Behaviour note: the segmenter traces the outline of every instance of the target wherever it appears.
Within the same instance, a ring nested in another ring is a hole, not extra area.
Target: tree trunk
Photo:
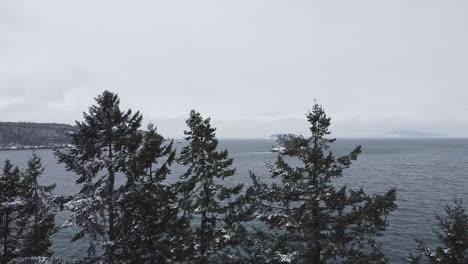
[[[311,251],[311,256],[310,263],[313,264],[320,264],[321,259],[320,256],[321,246],[319,242],[317,241],[311,246],[313,247]]]
[[[4,264],[8,263],[8,244],[9,226],[9,215],[7,211],[6,210],[4,214],[5,218],[4,234],[3,241],[4,239],[4,243],[3,262]]]
[[[200,235],[200,262],[198,263],[202,264],[206,263],[206,243],[205,239],[206,219],[206,212],[205,210],[202,214],[201,222]]]
[[[313,197],[313,204],[312,211],[313,221],[312,219],[313,224],[312,231],[313,229],[312,236],[312,246],[310,254],[310,264],[320,264],[320,254],[321,250],[320,237],[320,227],[319,214],[318,210],[320,205],[316,198],[318,197]],[[318,174],[317,172],[318,170],[317,166],[318,162],[316,159],[313,163],[312,178],[312,184],[315,190],[319,189]],[[314,155],[317,155],[318,146],[317,137],[314,140]],[[318,196],[317,192],[315,195]]]
[[[109,159],[111,164],[110,164],[108,168],[109,176],[109,231],[108,233],[109,237],[109,241],[111,244],[109,250],[109,262],[113,264],[113,252],[114,254],[113,249],[114,235],[115,237],[114,230],[114,196],[114,190],[115,174],[112,162],[113,162],[112,144],[110,142],[109,145]]]
[[[319,206],[318,202],[314,201],[312,212],[313,217],[312,238],[312,243],[310,251],[310,258],[311,264],[320,264],[320,254],[321,250],[320,237],[320,223],[318,217],[318,206]]]
[[[207,263],[206,253],[207,247],[206,228],[207,230],[207,215],[206,217],[207,212],[206,210],[208,206],[209,196],[209,190],[208,186],[204,183],[204,190],[205,196],[204,198],[205,200],[203,204],[204,208],[203,208],[201,220],[200,235],[200,259],[199,264],[203,264]]]

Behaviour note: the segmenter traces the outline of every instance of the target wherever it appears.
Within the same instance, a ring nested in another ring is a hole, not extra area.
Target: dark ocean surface
[[[392,187],[396,187],[398,209],[390,215],[388,228],[381,240],[384,251],[391,263],[408,263],[407,259],[409,252],[415,248],[414,238],[422,238],[434,243],[435,237],[432,232],[435,223],[434,211],[443,213],[444,205],[451,202],[455,195],[464,199],[468,208],[468,139],[338,139],[332,149],[336,155],[348,153],[358,144],[362,144],[363,152],[355,163],[345,172],[344,177],[336,181],[337,185],[346,184],[351,187],[362,187],[369,193],[382,193]],[[277,154],[269,151],[274,142],[272,140],[252,139],[250,140],[220,140],[220,149],[228,149],[237,170],[237,175],[228,180],[233,183],[242,182],[249,184],[250,180],[248,172],[253,171],[265,181],[269,181],[270,177],[264,162],[273,161]],[[80,189],[75,183],[76,175],[65,171],[63,166],[56,163],[51,150],[38,150],[46,170],[42,180],[44,184],[57,183],[56,193],[67,195],[74,193]],[[54,236],[53,249],[57,257],[72,258],[80,258],[86,255],[87,244],[83,241],[69,243],[73,233],[73,229],[63,229]],[[32,151],[0,151],[0,162],[8,158],[23,169]],[[172,169],[173,179],[179,176],[185,169],[175,165]],[[65,221],[67,213],[62,211],[57,218],[58,226]],[[175,147],[180,150],[184,143],[176,143]]]

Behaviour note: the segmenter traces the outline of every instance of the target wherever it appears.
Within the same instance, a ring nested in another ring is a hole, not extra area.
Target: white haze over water
[[[185,126],[184,120],[191,108],[211,117],[220,137],[241,138],[265,137],[277,133],[307,133],[307,126],[304,115],[316,98],[333,119],[334,135],[340,137],[377,137],[396,130],[410,130],[439,133],[461,138],[468,135],[468,48],[468,15],[468,1],[399,0],[385,1],[279,1],[272,0],[203,1],[54,1],[0,0],[0,121],[24,121],[73,123],[93,102],[92,98],[106,89],[119,93],[123,107],[142,111],[146,122],[154,122],[165,136],[180,137]]]

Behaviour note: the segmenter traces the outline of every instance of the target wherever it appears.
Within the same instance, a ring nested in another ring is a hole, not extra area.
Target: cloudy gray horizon
[[[212,119],[221,138],[263,138],[275,133],[307,133],[305,114],[316,99],[332,118],[333,135],[339,137],[378,137],[395,130],[411,130],[444,134],[455,137],[468,137],[468,73],[468,15],[468,1],[277,1],[273,0],[199,1],[52,1],[0,0],[0,121],[16,121],[74,123],[93,102],[93,98],[106,89],[120,94],[122,107],[141,111],[147,123],[154,122],[162,134],[169,137],[180,137],[185,126],[184,120],[192,108]]]

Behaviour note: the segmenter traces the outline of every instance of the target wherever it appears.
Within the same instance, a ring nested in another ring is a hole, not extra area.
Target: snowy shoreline
[[[19,145],[4,147],[0,147],[0,151],[19,150],[27,150],[46,149],[60,149],[72,146],[69,144],[55,144],[53,145],[48,145],[30,146],[19,146]]]

